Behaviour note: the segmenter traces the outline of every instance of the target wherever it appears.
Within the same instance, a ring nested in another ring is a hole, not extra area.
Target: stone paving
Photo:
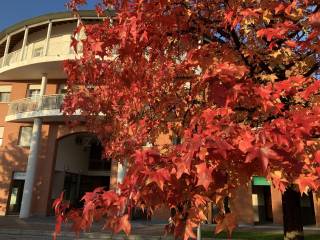
[[[55,222],[54,217],[36,218],[31,218],[24,220],[11,216],[0,217],[0,240],[12,240],[16,239],[23,240],[51,240]],[[132,222],[133,228],[132,235],[128,237],[121,235],[112,236],[110,232],[102,232],[102,224],[94,224],[94,225],[89,233],[81,233],[78,239],[72,231],[70,231],[70,226],[63,225],[62,233],[56,240],[71,240],[75,239],[84,240],[98,239],[112,240],[168,240],[172,240],[172,237],[164,237],[163,235],[164,223],[136,222]],[[282,226],[270,225],[251,226],[247,225],[240,225],[238,230],[245,231],[253,231],[264,232],[262,231],[282,232]],[[311,233],[320,233],[320,228],[312,227],[304,227],[305,231]],[[211,225],[203,225],[201,229],[213,232],[214,226],[210,224]]]
[[[6,216],[8,217],[0,217],[0,240],[27,239],[43,240],[52,239],[52,235],[54,228],[55,221],[53,217],[39,218],[32,218],[24,220],[20,219],[17,217]],[[111,232],[102,231],[102,224],[94,224],[90,232],[88,233],[81,233],[78,239],[72,231],[70,231],[70,225],[63,225],[62,230],[62,234],[58,236],[57,240],[70,240],[77,239],[82,240],[95,239],[132,240],[146,240],[173,239],[171,238],[164,238],[163,235],[164,223],[153,224],[146,222],[133,222],[133,227],[132,236],[127,237],[123,234],[112,236]]]

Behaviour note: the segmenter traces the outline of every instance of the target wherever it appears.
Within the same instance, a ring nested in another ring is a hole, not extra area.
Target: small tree
[[[185,240],[196,237],[192,229],[207,219],[205,213],[208,203],[222,205],[224,197],[233,197],[238,186],[251,183],[252,175],[264,176],[283,193],[293,183],[301,193],[319,189],[320,156],[315,139],[319,134],[320,108],[318,104],[319,86],[319,53],[320,16],[318,0],[295,0],[291,1],[269,0],[196,0],[122,1],[104,0],[97,5],[97,14],[104,19],[98,24],[82,24],[76,29],[72,44],[76,52],[78,44],[83,44],[83,53],[74,60],[65,62],[65,70],[68,76],[68,91],[64,105],[64,111],[68,116],[80,109],[87,127],[98,134],[105,146],[105,154],[120,162],[126,161],[127,171],[123,184],[119,185],[121,194],[99,188],[83,197],[84,209],[66,212],[61,196],[54,204],[57,216],[57,233],[64,218],[72,219],[76,232],[89,228],[94,219],[106,218],[106,227],[118,232],[122,230],[129,234],[131,229],[129,218],[132,207],[139,207],[151,214],[162,205],[175,211],[172,231],[175,236]],[[225,230],[230,234],[236,225],[236,216],[231,212],[219,217],[215,233]],[[157,140],[163,135],[182,140],[177,144],[157,145]],[[288,239],[301,239],[301,232],[290,238],[288,232],[301,231],[299,224],[293,224],[285,234]],[[78,5],[85,4],[86,0],[72,0],[68,5],[77,14]],[[80,31],[84,31],[87,37],[79,41],[77,37]],[[111,9],[113,14],[105,14]],[[144,147],[147,143],[153,147]]]

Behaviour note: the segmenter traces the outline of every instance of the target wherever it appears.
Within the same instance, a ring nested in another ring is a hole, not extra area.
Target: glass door
[[[9,199],[8,211],[8,215],[14,215],[19,214],[20,211],[22,198],[24,185],[24,180],[13,180],[10,192]]]

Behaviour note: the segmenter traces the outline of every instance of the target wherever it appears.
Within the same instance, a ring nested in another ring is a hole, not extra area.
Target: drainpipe
[[[20,213],[19,218],[26,218],[30,217],[32,208],[32,197],[35,183],[37,163],[41,137],[42,122],[42,118],[35,118],[34,121],[31,140],[30,147],[30,151],[29,153],[27,167],[23,193]],[[39,106],[41,103],[41,97],[45,94],[45,90],[47,82],[47,75],[43,73],[41,84],[40,96],[39,101]]]

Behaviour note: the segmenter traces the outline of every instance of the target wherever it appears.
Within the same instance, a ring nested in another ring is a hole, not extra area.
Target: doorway
[[[22,198],[24,186],[24,180],[18,180],[14,179],[13,178],[9,196],[9,201],[7,213],[9,215],[18,215],[20,211]]]
[[[309,191],[307,194],[305,193],[301,196],[300,201],[302,216],[303,225],[315,225],[316,223],[314,206],[313,195],[312,191]]]
[[[252,201],[254,213],[254,222],[258,224],[272,223],[273,221],[272,204],[271,192],[270,183],[263,177],[253,177],[252,186]]]
[[[104,187],[107,191],[110,185],[111,167],[111,159],[104,158],[103,151],[103,147],[99,139],[94,134],[85,132],[81,132],[65,136],[57,140],[57,147],[55,168],[52,185],[51,200],[52,201],[59,196],[63,190],[65,199],[69,201],[72,207],[83,207],[83,202],[81,199],[85,193],[93,190],[98,187]]]

